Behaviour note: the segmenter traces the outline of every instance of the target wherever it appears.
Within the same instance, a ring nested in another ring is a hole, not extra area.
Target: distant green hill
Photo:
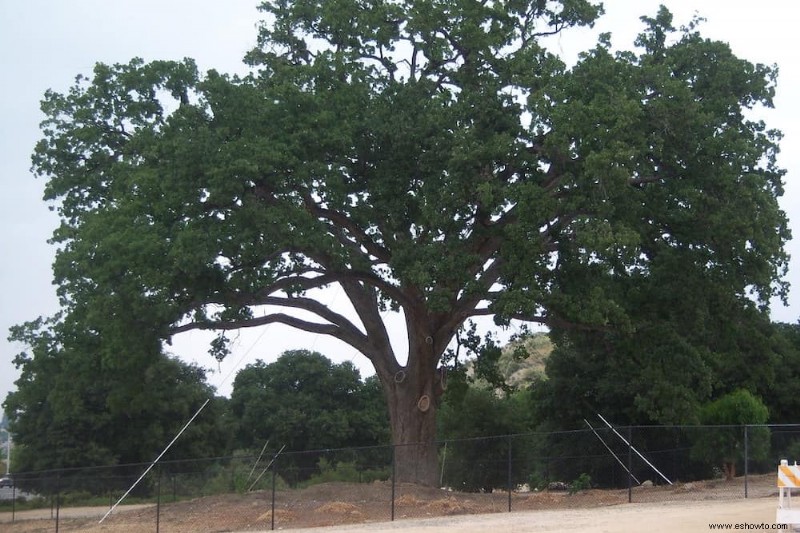
[[[498,364],[498,368],[508,384],[517,387],[522,387],[534,381],[535,378],[546,378],[545,369],[546,361],[553,349],[553,345],[547,333],[537,333],[517,341],[511,342],[503,348]],[[527,358],[520,358],[521,347],[529,354]]]

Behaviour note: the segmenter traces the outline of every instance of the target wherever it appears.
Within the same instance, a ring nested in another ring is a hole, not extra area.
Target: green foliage
[[[443,359],[443,364],[448,370],[448,398],[452,399],[457,396],[463,396],[463,391],[470,386],[494,388],[507,394],[544,378],[546,361],[553,349],[553,345],[547,333],[530,334],[526,327],[505,346],[499,346],[491,333],[482,338],[476,334],[477,325],[471,322],[459,332],[457,349],[447,351]],[[459,359],[462,349],[468,355],[463,361]]]
[[[538,491],[545,490],[549,483],[547,476],[543,473],[541,468],[537,469],[535,467],[529,475],[526,481],[531,489]]]
[[[32,509],[39,509],[51,506],[50,500],[36,497],[28,499],[23,497],[20,497],[14,501],[8,500],[4,500],[0,501],[0,512],[12,512],[12,508],[15,512],[19,512]]]
[[[582,491],[592,489],[591,478],[587,473],[582,473],[580,476],[569,484],[569,494],[572,495]]]
[[[143,359],[107,360],[95,337],[75,330],[69,321],[39,321],[14,328],[11,338],[27,345],[31,351],[19,354],[14,361],[22,373],[16,383],[17,389],[8,395],[3,405],[8,414],[15,443],[14,463],[16,471],[33,471],[49,469],[151,461],[205,401],[213,396],[213,391],[206,382],[203,370],[155,351]],[[227,442],[218,421],[222,418],[223,400],[214,398],[204,412],[176,443],[170,454],[185,458],[211,455]]]
[[[770,369],[764,369],[765,361],[744,361],[739,371],[742,375],[751,376],[751,380],[743,385],[757,392],[767,405],[772,423],[795,423],[800,409],[800,324],[779,324],[772,324],[771,335],[756,339],[754,348],[769,355]]]
[[[800,439],[795,439],[786,447],[785,454],[781,455],[781,458],[785,458],[790,461],[798,461],[794,458],[800,458]]]
[[[701,411],[701,420],[704,424],[724,426],[735,425],[735,427],[712,428],[706,431],[699,432],[692,451],[694,457],[712,464],[721,464],[727,479],[734,478],[736,465],[744,458],[745,445],[744,434],[742,426],[748,424],[765,424],[768,419],[768,409],[760,399],[744,389],[739,389],[704,405]],[[747,437],[748,457],[753,460],[764,459],[769,451],[770,441],[769,429],[765,427],[747,428]]]
[[[477,325],[471,321],[460,329],[457,335],[457,348],[453,350],[448,350],[443,358],[443,364],[451,366],[449,370],[452,376],[450,380],[455,389],[463,390],[470,383],[478,383],[507,392],[512,391],[500,366],[503,351],[492,334],[488,332],[482,339],[477,332]],[[463,362],[458,359],[462,348],[467,354],[471,354],[475,357]],[[448,396],[452,397],[460,393],[453,390]]]
[[[771,324],[766,313],[753,308],[738,309],[715,298],[705,301],[699,291],[692,299],[674,300],[665,308],[655,301],[669,295],[652,293],[652,299],[648,304],[638,300],[642,325],[632,333],[555,331],[553,335],[556,347],[547,361],[546,380],[537,384],[539,418],[549,421],[551,429],[572,429],[583,426],[582,420],[600,413],[619,424],[696,424],[701,422],[701,407],[711,399],[731,390],[743,388],[754,391],[768,402],[772,422],[792,422],[792,407],[798,403],[791,393],[796,390],[794,365],[799,353],[787,340],[785,326]]]
[[[268,440],[276,447],[286,446],[286,450],[297,451],[388,444],[387,417],[385,403],[379,385],[374,378],[362,382],[358,370],[349,362],[335,364],[319,353],[302,350],[285,351],[274,363],[266,364],[260,360],[242,369],[235,378],[230,403],[232,414],[238,423],[236,440],[241,448],[258,449]]]
[[[440,435],[445,439],[457,439],[505,435],[524,432],[531,429],[534,425],[530,417],[530,397],[528,391],[518,391],[508,395],[500,395],[490,389],[475,387],[470,387],[462,397],[446,395],[439,412],[439,421]]]
[[[62,505],[67,506],[87,505],[92,500],[93,496],[89,491],[70,491],[59,495],[59,498]]]
[[[203,474],[204,480],[202,483],[202,490],[208,494],[222,494],[234,492],[241,494],[247,491],[254,480],[248,480],[251,470],[251,464],[244,463],[239,460],[235,459],[227,464],[215,465]]]
[[[506,487],[508,482],[507,462],[509,441],[495,437],[532,431],[536,424],[531,418],[530,395],[527,391],[518,391],[505,395],[498,395],[493,389],[481,388],[472,386],[459,394],[453,394],[448,390],[438,415],[439,433],[442,439],[450,441],[440,460],[444,466],[444,483],[459,490],[474,491],[490,491],[497,487]],[[525,447],[515,447],[513,452],[516,461],[524,465],[527,456],[532,450]],[[488,440],[472,440],[487,436]],[[528,480],[515,480],[520,483]]]
[[[302,488],[322,483],[340,482],[349,483],[370,483],[376,481],[386,481],[390,476],[390,469],[388,468],[378,470],[372,469],[363,470],[358,467],[355,462],[340,462],[332,463],[324,457],[319,459],[317,466],[319,473],[314,475],[309,479],[298,486]]]
[[[707,404],[702,408],[700,416],[701,420],[704,424],[723,425],[764,424],[768,421],[768,409],[761,400],[748,391],[739,389]]]

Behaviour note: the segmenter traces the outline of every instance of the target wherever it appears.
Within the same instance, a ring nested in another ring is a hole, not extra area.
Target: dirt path
[[[626,504],[600,508],[529,511],[504,514],[465,515],[452,517],[340,526],[317,528],[294,529],[291,533],[339,533],[365,531],[402,531],[406,533],[441,533],[445,532],[476,533],[489,531],[521,533],[532,533],[566,531],[580,531],[586,533],[675,533],[687,533],[709,531],[711,523],[748,524],[767,524],[766,529],[775,523],[776,500],[772,498],[732,501],[715,501]]]
[[[60,519],[82,518],[102,518],[109,511],[109,506],[95,506],[93,507],[64,507],[59,510],[59,515]],[[14,521],[43,520],[51,520],[55,515],[55,511],[48,508],[43,508],[15,512],[14,515]],[[132,505],[121,505],[115,510],[115,514],[127,511],[132,511],[154,507],[154,504],[136,504]],[[0,523],[10,523],[12,520],[12,512],[2,512],[0,515]]]

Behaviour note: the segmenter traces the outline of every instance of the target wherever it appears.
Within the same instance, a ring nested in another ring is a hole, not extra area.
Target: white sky
[[[30,154],[40,135],[38,125],[42,118],[38,104],[45,90],[66,91],[78,73],[90,74],[95,62],[126,62],[137,55],[145,60],[195,58],[201,70],[214,68],[222,72],[242,72],[241,56],[256,42],[257,0],[71,0],[67,2],[48,0],[0,0],[0,155],[0,316],[0,402],[19,376],[11,360],[23,347],[5,341],[9,327],[58,310],[50,269],[55,249],[46,243],[58,221],[41,199],[44,183],[30,175]],[[775,110],[761,114],[769,126],[784,130],[780,165],[788,171],[782,204],[800,237],[800,185],[795,181],[800,168],[800,65],[790,39],[796,30],[800,3],[772,0],[753,1],[733,0],[605,0],[607,13],[592,32],[567,33],[553,42],[554,49],[568,56],[594,45],[593,33],[610,30],[615,47],[628,49],[642,26],[638,16],[653,16],[662,2],[675,14],[676,27],[688,21],[696,10],[709,21],[700,29],[705,36],[729,42],[737,55],[754,62],[777,63],[781,69]],[[259,358],[270,361],[289,348],[315,349],[336,360],[353,360],[362,370],[362,376],[371,373],[368,361],[345,345],[321,337],[296,332],[278,325],[242,334],[236,343],[237,351],[220,367],[205,352],[205,335],[193,332],[177,339],[172,350],[215,371],[208,380],[228,394],[233,371]],[[794,260],[788,279],[797,287],[791,293],[789,307],[773,304],[773,320],[796,322],[800,316],[800,262]],[[338,290],[324,295],[325,303],[344,304],[344,298]],[[800,258],[796,242],[790,242],[789,252]],[[395,318],[397,331],[403,323]]]

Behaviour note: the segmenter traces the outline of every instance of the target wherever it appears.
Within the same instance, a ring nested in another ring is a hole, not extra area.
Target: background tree
[[[597,412],[619,424],[698,424],[703,404],[732,390],[745,387],[774,398],[774,394],[765,394],[774,386],[781,354],[778,340],[766,313],[752,307],[736,308],[734,302],[708,298],[698,290],[692,300],[688,296],[672,300],[674,291],[660,292],[666,288],[652,287],[641,299],[627,300],[625,304],[631,311],[638,308],[637,327],[629,332],[581,332],[553,331],[556,347],[547,362],[547,380],[538,389],[538,417],[548,421],[548,429],[572,429],[582,426],[584,418],[594,418]],[[671,305],[658,305],[658,298],[671,298]]]
[[[8,428],[8,419],[5,412],[0,412],[0,429],[5,430],[0,432],[0,457],[2,457],[2,461],[0,461],[0,468],[2,468],[2,472],[10,471],[9,466],[9,458],[8,456],[9,450],[7,445],[9,437]]]
[[[350,447],[389,445],[388,414],[380,386],[374,376],[362,382],[358,370],[349,362],[336,364],[321,354],[304,350],[285,351],[275,362],[269,364],[259,361],[242,369],[236,376],[231,397],[231,413],[237,424],[237,445],[256,452],[266,445],[274,452],[285,446],[279,467],[282,477],[293,483],[340,468],[349,468],[356,477],[356,461],[363,470],[387,468],[386,449],[364,450],[354,456],[358,459],[345,466],[335,454],[301,453],[307,451],[333,450]],[[353,456],[348,454],[346,461],[351,461]]]
[[[720,465],[727,480],[731,480],[735,477],[736,465],[744,459],[745,439],[742,426],[748,424],[765,424],[768,419],[768,409],[760,399],[744,389],[739,389],[703,406],[700,416],[702,424],[736,427],[724,427],[698,433],[698,438],[692,450],[695,457]],[[759,460],[764,458],[769,451],[770,439],[769,428],[763,427],[748,428],[748,458]]]
[[[771,103],[775,70],[735,58],[727,45],[702,39],[693,26],[676,33],[666,9],[646,21],[635,52],[611,53],[607,35],[571,69],[544,48],[546,36],[593,22],[602,9],[584,0],[555,1],[327,2],[278,0],[261,4],[270,21],[261,26],[258,47],[246,57],[254,72],[243,78],[197,73],[192,61],[97,65],[92,80],[80,80],[68,94],[46,94],[44,136],[34,155],[35,172],[47,178],[46,198],[57,201],[62,223],[53,240],[60,246],[54,270],[64,304],[87,328],[121,347],[138,338],[160,338],[193,329],[225,330],[282,323],[307,332],[335,336],[370,358],[385,392],[401,481],[437,482],[435,419],[443,384],[438,366],[450,341],[469,317],[493,315],[501,325],[514,319],[573,329],[629,332],[644,326],[626,300],[640,301],[667,280],[658,307],[702,289],[735,309],[763,304],[784,291],[786,219],[778,207],[782,171],[775,166],[778,134],[745,117],[743,110]],[[380,313],[402,309],[407,331],[407,358],[393,348]],[[339,284],[356,314],[351,319],[317,301],[312,290]],[[684,331],[678,323],[666,326],[679,345]],[[223,336],[213,346],[216,356],[225,355]]]
[[[534,384],[532,405],[543,431],[568,431],[586,427],[584,419],[596,423],[600,414],[617,426],[692,425],[701,424],[704,405],[735,390],[746,388],[766,398],[772,408],[788,398],[776,395],[779,360],[783,357],[780,344],[766,313],[751,307],[743,309],[724,304],[696,290],[694,296],[672,300],[671,306],[642,305],[642,300],[630,301],[631,311],[639,304],[638,327],[631,332],[554,332],[556,347],[548,359],[546,369],[547,379]],[[632,432],[638,447],[650,450],[675,450],[692,447],[697,439],[713,429],[641,429]],[[712,474],[707,465],[720,466],[719,457],[710,462],[695,455],[697,462],[670,460],[664,455],[659,466],[673,469],[666,476],[697,479]],[[585,443],[553,437],[549,448],[561,455],[581,457],[591,454]],[[611,483],[612,470],[603,465],[587,461],[563,467],[575,467],[592,474],[592,480]],[[671,293],[659,296],[660,288],[654,287],[650,294],[654,303]],[[591,441],[590,450],[598,444]],[[762,452],[754,445],[753,452]]]
[[[274,363],[266,364],[261,360],[242,369],[236,376],[231,397],[231,412],[238,423],[237,442],[240,447],[258,449],[268,440],[278,448],[285,445],[287,451],[298,451],[389,444],[388,415],[385,408],[385,402],[374,378],[362,383],[358,370],[349,362],[336,364],[321,354],[304,350],[291,350],[283,353]]]
[[[754,307],[736,308],[696,292],[693,299],[677,299],[667,308],[649,307],[633,301],[631,309],[638,305],[640,325],[631,333],[583,332],[553,332],[558,344],[547,360],[547,380],[536,386],[538,418],[547,421],[547,429],[555,430],[580,428],[583,418],[592,418],[598,412],[620,424],[698,424],[703,404],[737,389],[744,388],[761,397],[769,409],[771,423],[792,423],[797,407],[796,363],[798,356],[794,333],[796,326],[770,323],[768,313]],[[670,316],[670,320],[660,321],[665,314]]]
[[[757,380],[741,385],[757,392],[769,410],[770,422],[777,424],[788,424],[795,423],[797,419],[797,414],[800,410],[800,324],[772,323],[772,333],[758,348],[761,352],[768,351],[772,354],[773,367],[770,380]],[[752,371],[758,376],[763,374],[763,370],[754,368],[750,365],[742,369]]]
[[[55,321],[37,321],[14,329],[10,338],[28,345],[31,349],[16,356],[15,363],[21,371],[16,390],[8,395],[3,404],[8,416],[16,447],[15,470],[19,472],[146,462],[153,460],[186,421],[215,392],[205,381],[204,370],[156,352],[145,361],[122,357],[104,358],[95,338],[70,330],[70,323]],[[219,423],[224,410],[223,399],[214,399],[200,418],[176,443],[167,457],[191,458],[221,455],[227,440]]]
[[[503,436],[530,432],[536,428],[531,416],[529,392],[525,390],[502,393],[488,387],[472,385],[461,391],[448,388],[438,414],[440,439],[447,440],[447,447],[443,449],[443,483],[459,490],[491,492],[495,488],[506,488],[508,483],[508,448],[511,441]],[[512,453],[515,464],[521,466],[527,453],[531,451],[523,442],[516,440]],[[517,474],[525,468],[518,468]]]

